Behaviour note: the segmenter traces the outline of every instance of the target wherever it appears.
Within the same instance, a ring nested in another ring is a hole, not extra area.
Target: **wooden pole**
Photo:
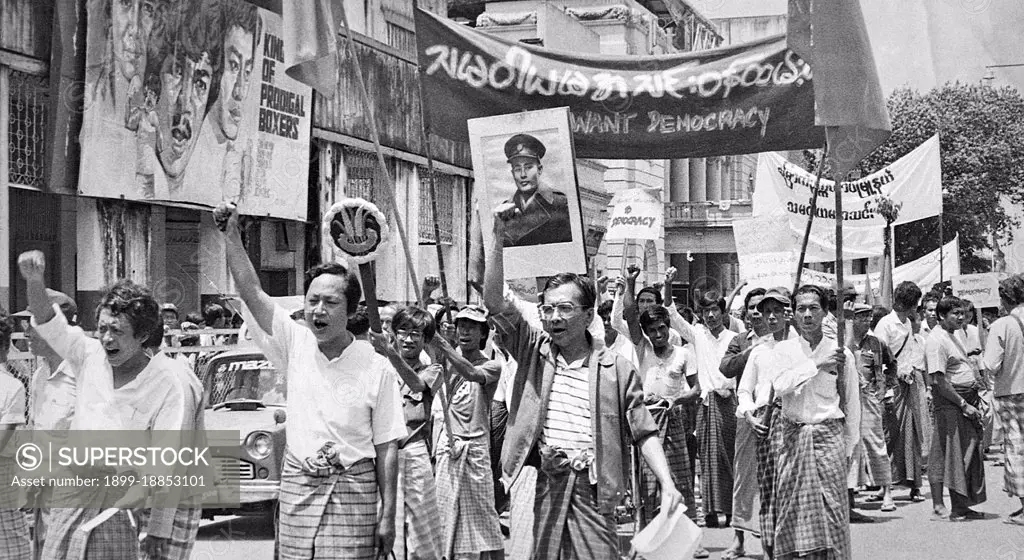
[[[837,287],[836,292],[837,303],[836,318],[836,326],[837,348],[845,349],[845,314],[843,305],[844,285],[843,252],[843,242],[842,185],[841,178],[836,177],[834,190],[836,221],[835,262]],[[839,397],[841,410],[846,413],[846,403],[848,398],[859,398],[859,395],[845,395],[845,367],[840,367],[837,372],[837,390]]]
[[[828,151],[827,143],[822,149],[810,202],[810,211],[798,260],[798,264],[796,272],[793,293],[799,288],[803,268],[805,260],[806,251],[811,233],[813,223],[817,208],[818,192]]]
[[[374,333],[382,333],[382,326],[379,314],[379,305],[376,297],[375,288],[375,280],[371,263],[359,264],[359,271],[371,329]]]
[[[940,213],[939,218],[939,247],[940,257],[939,261],[940,267],[940,283],[945,280],[944,273],[944,224],[943,213]]]
[[[369,122],[371,137],[375,147],[378,163],[384,175],[386,184],[384,190],[390,206],[402,244],[403,251],[407,262],[408,270],[415,294],[415,301],[422,306],[419,293],[420,285],[416,274],[408,240],[396,200],[395,189],[395,184],[385,162],[377,128],[376,120],[362,73],[358,55],[355,48],[354,42],[343,3],[339,2],[334,4],[341,10],[341,20],[345,30],[347,48],[351,53],[361,99]]]

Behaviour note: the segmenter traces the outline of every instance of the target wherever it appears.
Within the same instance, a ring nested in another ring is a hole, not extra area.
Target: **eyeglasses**
[[[395,332],[396,338],[404,338],[416,341],[423,339],[423,333],[417,331],[399,330]]]
[[[555,311],[557,311],[560,317],[568,319],[573,317],[583,310],[588,309],[574,304],[570,302],[564,302],[554,305],[544,304],[538,305],[539,313],[542,319],[550,319],[554,317]]]

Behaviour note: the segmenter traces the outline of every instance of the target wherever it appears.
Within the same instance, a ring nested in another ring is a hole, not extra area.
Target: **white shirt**
[[[724,328],[717,336],[713,334],[703,325],[692,325],[683,318],[674,307],[669,307],[668,311],[672,326],[681,333],[684,338],[692,342],[696,356],[697,374],[701,389],[702,399],[706,400],[707,395],[713,391],[722,390],[736,390],[736,380],[724,376],[720,370],[720,365],[730,343],[737,333]]]
[[[105,350],[99,340],[87,336],[81,328],[69,326],[63,314],[55,305],[55,317],[44,324],[38,324],[33,317],[32,324],[51,348],[66,361],[76,373],[77,393],[75,401],[75,411],[71,424],[73,430],[117,429],[122,430],[181,430],[189,413],[186,394],[180,381],[182,364],[172,359],[151,359],[144,369],[130,382],[117,389],[113,388],[113,370],[107,359]]]
[[[616,352],[625,358],[636,367],[639,367],[640,363],[638,356],[638,351],[636,347],[629,339],[628,335],[623,335],[619,333],[612,345],[607,348],[610,350]]]
[[[288,452],[300,461],[312,456],[329,440],[338,444],[340,462],[346,468],[363,459],[376,458],[375,445],[398,440],[407,436],[397,374],[387,359],[377,354],[369,342],[355,339],[337,358],[329,359],[320,351],[316,338],[308,328],[294,322],[283,308],[274,305],[272,336],[262,331],[248,310],[244,310],[243,315],[258,346],[268,355],[277,356],[281,363],[277,365],[286,372],[288,392],[286,409],[288,417],[286,428]]]
[[[753,342],[753,347],[747,361],[737,389],[738,404],[736,414],[737,418],[744,418],[747,412],[753,412],[762,407],[768,405],[771,394],[772,383],[777,374],[781,371],[781,367],[775,363],[773,350],[778,342],[772,333],[758,338]],[[798,335],[791,327],[786,339],[795,339]]]
[[[26,391],[24,386],[18,379],[4,371],[0,370],[0,425],[24,425],[26,421]],[[0,449],[0,457],[13,458],[15,453],[15,449]]]
[[[658,356],[650,342],[645,339],[642,344],[641,363],[638,371],[645,391],[666,399],[673,400],[678,398],[684,392],[691,388],[686,378],[686,358],[687,354],[682,347],[669,345],[669,353],[663,357]]]
[[[882,343],[887,345],[897,363],[897,372],[912,382],[914,376],[909,374],[916,368],[924,371],[923,350],[920,346],[920,338],[912,334],[912,323],[909,318],[905,321],[901,322],[896,311],[893,311],[881,318],[873,331],[875,335]]]
[[[33,430],[69,430],[75,410],[76,388],[76,376],[68,362],[64,360],[51,372],[46,360],[40,359],[40,364],[33,375],[30,396],[30,416]]]
[[[835,373],[827,370],[819,370],[816,365],[817,361],[835,353],[838,347],[835,339],[824,337],[813,350],[805,338],[782,341],[774,346],[773,352],[779,372],[772,382],[776,394],[782,398],[782,414],[791,421],[807,424],[817,424],[829,419],[846,418],[845,428],[847,440],[847,458],[851,457],[855,447],[860,439],[860,420],[859,375],[856,370],[855,359],[850,351],[846,349],[845,374],[845,387],[847,414],[841,411]]]

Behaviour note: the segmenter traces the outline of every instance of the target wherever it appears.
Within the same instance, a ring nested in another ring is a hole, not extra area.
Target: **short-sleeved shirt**
[[[449,404],[449,416],[453,434],[460,437],[473,438],[490,434],[490,404],[502,372],[501,362],[483,357],[473,362],[473,365],[485,374],[487,380],[482,383],[471,381],[454,374],[452,378],[453,389]]]
[[[33,375],[30,396],[30,403],[29,407],[31,424],[34,430],[69,430],[75,410],[76,386],[76,380],[74,372],[66,360],[61,362],[55,369],[51,370],[44,360],[40,360],[40,364]]]
[[[288,388],[286,433],[289,453],[299,460],[314,456],[327,441],[338,444],[340,462],[346,468],[361,460],[376,458],[375,445],[398,440],[406,435],[397,375],[389,362],[375,352],[368,341],[354,340],[337,358],[329,359],[320,351],[316,338],[308,328],[294,322],[283,308],[275,305],[273,315],[272,337],[261,331],[247,309],[244,313],[256,343],[267,355],[277,355],[286,374]]]
[[[896,311],[892,311],[881,319],[872,331],[879,340],[886,345],[897,363],[897,370],[900,374],[908,375],[915,369],[924,369],[923,356],[923,351],[919,346],[918,337],[914,336],[912,329],[912,323],[909,319],[901,322]]]
[[[690,387],[686,379],[687,367],[686,353],[682,347],[669,345],[670,351],[665,357],[659,357],[648,340],[644,339],[641,344],[642,348],[642,357],[639,372],[645,392],[654,394],[662,398],[673,400],[677,398]]]
[[[953,339],[951,334],[942,327],[932,329],[926,344],[926,360],[929,373],[942,373],[952,385],[969,386],[975,382],[975,369],[973,363],[966,353],[962,345]]]

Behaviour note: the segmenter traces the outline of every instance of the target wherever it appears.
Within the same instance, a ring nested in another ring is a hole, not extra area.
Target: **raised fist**
[[[44,277],[46,264],[44,255],[41,251],[35,250],[22,253],[18,258],[18,264],[20,272],[24,279],[30,283],[34,281],[39,282],[44,282]]]
[[[670,283],[674,281],[678,272],[676,267],[669,267],[665,273],[665,282]]]
[[[627,274],[626,276],[628,280],[635,281],[638,277],[641,271],[640,267],[636,265],[629,265],[626,270]]]
[[[237,206],[234,202],[228,201],[221,201],[213,211],[213,216],[218,229],[222,232],[235,231],[238,226],[238,221]],[[229,227],[234,229],[229,230]]]

